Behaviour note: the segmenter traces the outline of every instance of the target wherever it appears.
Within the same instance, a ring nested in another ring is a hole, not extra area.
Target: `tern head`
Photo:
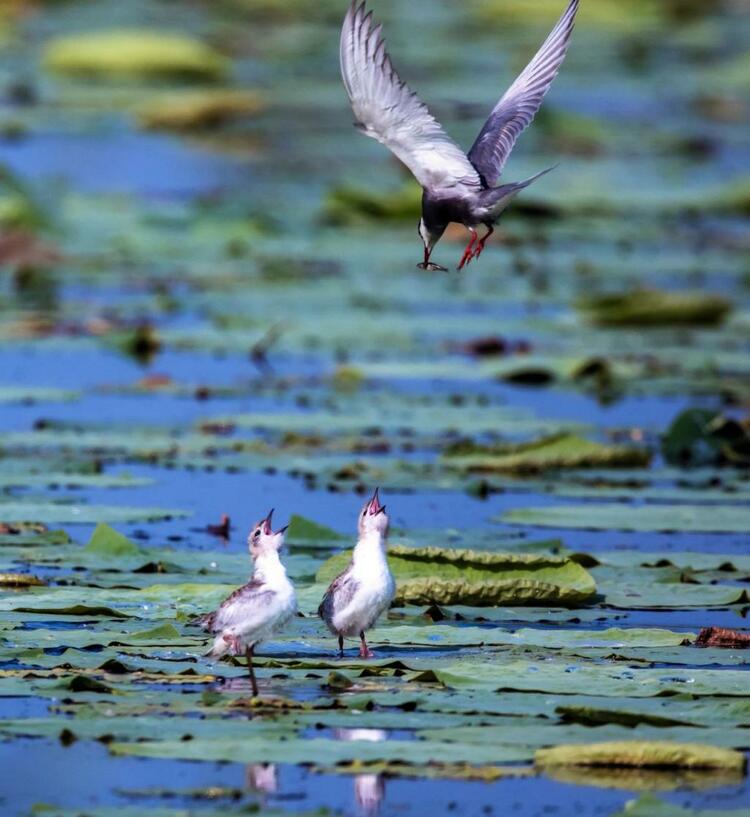
[[[421,218],[418,227],[418,231],[424,246],[424,259],[422,263],[417,264],[418,268],[429,270],[441,270],[445,271],[445,268],[430,262],[430,257],[433,249],[442,236],[447,226],[440,226],[432,225],[428,227],[424,219],[425,218]]]
[[[418,231],[422,240],[427,254],[430,255],[434,247],[440,239],[445,231],[446,227],[436,227],[435,225],[427,226],[423,218],[419,220]]]
[[[389,518],[385,511],[385,505],[380,504],[378,488],[376,488],[372,497],[364,505],[360,513],[358,521],[358,532],[361,538],[372,533],[377,533],[383,536],[387,534],[389,523]]]
[[[286,532],[288,525],[274,532],[272,526],[272,521],[273,509],[271,509],[266,517],[255,524],[251,529],[248,539],[248,544],[250,553],[253,559],[265,554],[279,552],[283,546]]]

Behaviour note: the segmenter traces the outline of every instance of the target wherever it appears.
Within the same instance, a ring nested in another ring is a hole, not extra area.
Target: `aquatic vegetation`
[[[324,216],[328,223],[341,225],[371,220],[389,222],[413,222],[419,219],[422,193],[420,188],[412,182],[399,189],[380,192],[352,186],[333,188],[327,195]]]
[[[680,466],[719,465],[744,465],[750,462],[750,428],[747,421],[741,422],[709,409],[694,408],[687,409],[675,418],[662,437],[661,448],[664,458],[671,464]]]
[[[47,67],[54,72],[76,76],[108,79],[139,78],[165,78],[216,80],[224,76],[227,68],[226,60],[210,47],[197,40],[168,32],[159,33],[152,30],[123,29],[85,33],[54,39],[46,45],[44,60]]]
[[[747,802],[748,649],[750,490],[746,462],[750,335],[747,253],[747,110],[738,73],[749,23],[737,4],[679,0],[582,3],[576,43],[545,114],[520,143],[509,180],[561,163],[508,213],[480,265],[463,274],[418,271],[414,254],[421,191],[384,152],[354,134],[334,60],[342,4],[243,0],[189,4],[69,0],[13,6],[0,56],[6,117],[23,128],[0,143],[0,545],[0,749],[6,751],[3,814],[165,816],[346,811],[362,776],[385,786],[386,810],[480,813],[486,805],[524,814],[556,809],[601,814],[733,817]],[[405,72],[466,146],[492,103],[484,78],[511,79],[565,3],[493,1],[473,4],[383,3]],[[285,558],[301,611],[256,659],[260,698],[253,699],[243,659],[207,660],[208,638],[192,623],[248,578],[247,525],[273,507],[289,525]],[[377,484],[392,516],[390,559],[399,594],[367,639],[377,658],[332,660],[333,639],[315,614],[327,582],[345,564],[355,539],[354,514]],[[81,74],[44,66],[45,48],[82,36],[109,52]],[[136,46],[157,47],[149,36],[112,50],[109,33],[142,30],[147,12],[149,33],[190,42],[178,69],[162,48],[125,66]],[[590,751],[601,761],[642,765],[573,765]],[[655,762],[707,764],[722,768],[654,767]],[[27,785],[28,768],[51,770]],[[534,761],[563,755],[562,766]]]
[[[579,306],[589,319],[601,326],[657,326],[672,325],[713,326],[722,322],[731,310],[731,304],[724,296],[708,294],[704,292],[683,293],[661,292],[654,290],[638,290],[627,294],[594,296],[580,301]]]
[[[176,91],[170,94],[155,98],[137,109],[136,116],[140,125],[147,129],[183,131],[202,131],[211,130],[227,123],[245,118],[256,114],[266,106],[262,96],[256,92],[234,89],[211,89],[206,90]]]
[[[445,453],[451,465],[473,473],[489,473],[498,472],[528,474],[551,470],[586,468],[623,468],[647,466],[651,457],[648,451],[626,446],[611,446],[587,440],[572,434],[552,436],[516,445],[476,446],[459,446]]]
[[[585,745],[561,745],[548,749],[538,750],[535,756],[535,762],[540,765],[610,766],[616,767],[631,766],[639,767],[698,768],[723,768],[740,771],[744,770],[746,763],[744,755],[740,752],[699,744],[680,744],[676,743],[628,741]]]

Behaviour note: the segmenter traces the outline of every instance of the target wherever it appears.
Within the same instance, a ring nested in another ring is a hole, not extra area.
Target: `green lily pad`
[[[89,554],[101,556],[112,557],[134,556],[140,554],[140,548],[125,536],[101,521],[93,532],[85,550]]]
[[[345,538],[339,533],[328,527],[315,522],[297,514],[292,514],[288,525],[287,538],[291,543],[334,543],[340,541]]]
[[[673,505],[642,505],[635,508],[622,504],[593,503],[577,505],[563,505],[534,508],[522,508],[509,511],[503,515],[502,521],[513,524],[560,528],[572,528],[594,530],[607,530],[712,533],[743,533],[750,529],[750,508],[730,505],[725,506]]]
[[[484,473],[502,472],[507,473],[535,473],[548,470],[590,468],[644,467],[648,465],[651,457],[648,451],[631,447],[606,445],[584,439],[576,435],[566,434],[547,437],[528,443],[504,447],[476,447],[469,453],[450,453],[445,462],[469,472]]]
[[[170,33],[159,33],[152,30],[114,30],[75,35],[51,41],[46,47],[44,59],[47,67],[57,73],[81,76],[94,76],[108,78],[140,77],[145,78],[171,77],[215,80],[223,76],[226,70],[226,61],[212,49],[196,39]]]
[[[628,801],[623,811],[616,814],[611,817],[748,817],[750,810],[744,809],[695,810],[690,808],[686,808],[660,799],[652,795],[648,794],[634,800]],[[719,785],[722,781],[716,781],[714,785]]]
[[[594,594],[596,586],[592,577],[581,565],[563,557],[501,553],[433,547],[416,548],[394,545],[389,548],[389,564],[397,582],[396,604],[464,604],[475,605],[574,604],[585,600]],[[328,559],[317,572],[316,581],[323,583],[331,581],[350,562],[351,550]]]
[[[157,98],[142,105],[136,113],[139,124],[147,129],[183,131],[204,131],[214,129],[225,123],[255,115],[265,107],[264,99],[256,92],[233,89],[211,89],[205,90],[174,92]]]
[[[0,502],[0,521],[10,523],[22,522],[31,520],[44,523],[86,524],[101,522],[118,523],[141,521],[153,521],[190,516],[189,512],[177,509],[165,509],[153,507],[138,507],[76,504],[43,502],[39,503],[23,502],[6,502]]]
[[[652,290],[639,290],[627,294],[595,296],[580,301],[579,306],[588,318],[597,325],[609,327],[626,326],[656,326],[675,325],[714,326],[722,322],[731,309],[731,302],[722,296],[708,294],[704,292],[687,292],[677,293]]]
[[[682,744],[670,742],[623,741],[585,745],[563,745],[538,750],[535,755],[535,763],[540,766],[616,766],[686,768],[716,768],[742,771],[746,766],[746,760],[742,752],[701,744]]]

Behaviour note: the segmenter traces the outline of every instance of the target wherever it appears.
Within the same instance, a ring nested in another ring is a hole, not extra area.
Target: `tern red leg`
[[[360,632],[361,645],[360,646],[359,656],[362,658],[371,658],[375,657],[373,652],[369,648],[366,642],[365,636],[364,632]]]
[[[481,254],[485,247],[485,245],[490,236],[494,233],[494,227],[489,225],[488,231],[478,243],[473,252],[473,258],[478,258]]]
[[[246,657],[251,684],[253,697],[258,697],[259,693],[252,660],[253,654],[254,646],[248,646],[246,649]]]
[[[457,268],[460,271],[474,256],[474,244],[477,239],[477,232],[472,228],[468,228],[470,231],[472,236],[470,241],[466,247]]]

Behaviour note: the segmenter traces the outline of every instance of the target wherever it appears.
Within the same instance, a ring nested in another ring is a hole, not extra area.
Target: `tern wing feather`
[[[225,599],[215,612],[205,617],[201,622],[204,629],[213,633],[217,633],[232,627],[245,623],[261,614],[273,595],[273,591],[269,589],[262,581],[252,580],[250,582],[237,589]]]
[[[565,57],[575,21],[580,0],[570,0],[569,5],[544,43],[531,61],[506,92],[494,108],[467,156],[487,184],[492,187],[496,183],[519,136],[533,120]]]
[[[341,610],[347,606],[355,594],[359,585],[352,572],[351,564],[332,581],[319,606],[318,613],[323,620],[330,624],[336,610]]]
[[[354,0],[346,15],[341,32],[340,59],[342,77],[359,128],[367,135],[387,146],[411,171],[423,188],[434,189],[461,187],[482,187],[479,175],[462,149],[450,138],[417,95],[399,76],[393,66],[381,35],[381,26],[375,24],[364,3]]]

